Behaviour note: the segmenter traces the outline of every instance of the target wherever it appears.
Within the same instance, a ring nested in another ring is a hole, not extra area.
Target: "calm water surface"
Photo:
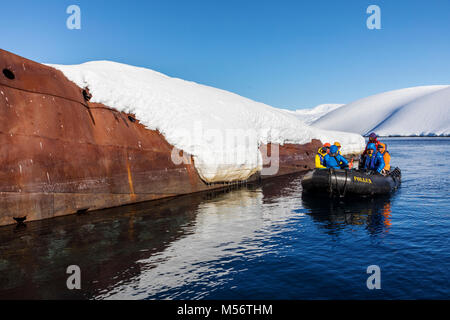
[[[301,175],[276,178],[259,184],[225,192],[202,194],[86,214],[30,223],[21,228],[10,226],[0,228],[0,298],[166,299],[408,299],[427,298],[448,299],[450,291],[450,261],[449,242],[450,228],[449,179],[450,138],[416,138],[412,139],[385,139],[392,156],[392,164],[402,168],[403,182],[399,191],[387,198],[340,201],[302,199]],[[73,264],[79,265],[82,271],[82,291],[66,290],[66,267]],[[381,269],[381,290],[367,290],[368,265],[378,265]]]

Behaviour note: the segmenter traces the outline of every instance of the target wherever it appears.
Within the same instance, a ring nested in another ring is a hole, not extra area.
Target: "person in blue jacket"
[[[326,155],[325,156],[323,162],[326,167],[329,168],[339,169],[348,167],[348,162],[342,155],[338,154],[338,148],[335,144],[330,147],[330,152]]]
[[[374,143],[369,143],[367,147],[367,154],[365,158],[364,167],[366,169],[375,171],[379,173],[381,173],[381,172],[385,166],[385,163],[382,154],[376,150],[376,147]]]

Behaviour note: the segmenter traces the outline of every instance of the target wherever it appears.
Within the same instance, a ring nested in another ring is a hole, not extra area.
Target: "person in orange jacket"
[[[326,147],[327,153],[329,153],[329,148],[330,150],[331,144],[330,143],[325,143],[323,146],[325,149]]]
[[[380,152],[382,154],[384,162],[385,162],[385,166],[383,170],[385,171],[385,173],[390,171],[390,160],[391,158],[389,152],[388,153],[386,144],[379,142],[378,147],[377,145],[378,152]]]
[[[338,142],[334,142],[334,145],[338,147],[338,154],[341,155],[341,151],[340,153],[341,148],[341,144]]]

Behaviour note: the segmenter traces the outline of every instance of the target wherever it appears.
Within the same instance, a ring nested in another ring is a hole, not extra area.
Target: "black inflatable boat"
[[[399,168],[395,168],[386,176],[370,171],[342,169],[316,169],[306,174],[302,181],[303,191],[305,192],[321,194],[322,193],[343,197],[349,195],[369,196],[374,195],[388,194],[396,190],[401,185],[401,172]]]

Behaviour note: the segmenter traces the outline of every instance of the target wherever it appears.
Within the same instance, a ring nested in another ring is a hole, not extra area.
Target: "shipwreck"
[[[124,113],[104,104],[90,102],[91,95],[87,89],[79,87],[67,79],[62,72],[52,67],[35,62],[0,49],[0,226],[16,223],[16,221],[31,221],[101,209],[227,187],[231,184],[243,183],[243,181],[206,182],[200,177],[192,161],[175,164],[171,159],[173,147],[159,131],[147,129],[133,114]],[[304,144],[284,144],[279,146],[278,170],[275,174],[265,176],[258,172],[249,177],[246,182],[313,169],[316,149],[321,145],[321,141],[314,139]]]

